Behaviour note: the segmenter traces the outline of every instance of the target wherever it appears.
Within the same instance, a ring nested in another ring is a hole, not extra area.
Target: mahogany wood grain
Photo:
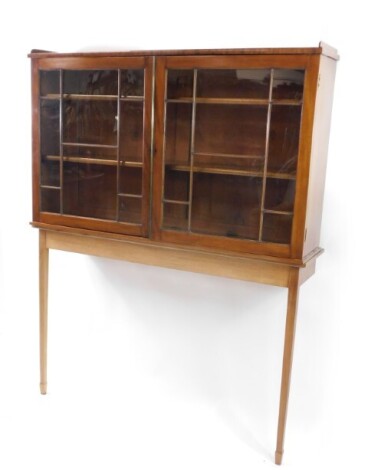
[[[40,148],[39,118],[39,91],[38,68],[38,61],[33,59],[31,69],[32,105],[31,113],[32,111],[32,191],[33,213],[33,220],[39,220],[40,206]]]
[[[145,76],[144,97],[145,101],[144,106],[143,133],[143,160],[144,164],[143,166],[142,197],[143,195],[142,204],[142,219],[143,223],[142,228],[142,236],[149,236],[150,224],[150,211],[151,189],[151,184],[152,164],[151,159],[152,131],[152,104],[153,82],[152,78],[153,72],[153,57],[145,57]]]
[[[304,91],[302,120],[301,127],[297,174],[294,208],[294,212],[291,247],[291,257],[302,257],[305,232],[305,220],[307,201],[309,178],[310,156],[313,134],[313,123],[315,108],[315,98],[318,81],[318,71],[320,56],[310,56],[306,73]]]
[[[45,57],[49,58],[62,56],[65,57],[118,57],[141,56],[159,56],[182,55],[233,55],[240,54],[253,55],[270,54],[277,55],[281,54],[284,55],[288,54],[292,55],[303,54],[326,54],[338,60],[337,50],[322,42],[319,47],[297,48],[252,48],[212,49],[206,49],[188,50],[184,49],[174,50],[134,50],[102,52],[94,52],[60,53],[37,50],[32,50],[28,57],[34,58]]]
[[[320,236],[325,182],[330,128],[335,75],[336,69],[336,61],[324,56],[321,57],[319,73],[318,87],[316,99],[316,107],[313,128],[313,140],[311,148],[309,180],[308,192],[307,209],[305,223],[306,236],[304,243],[303,254],[307,253],[320,243]]]
[[[162,245],[141,244],[137,241],[117,240],[111,240],[104,238],[87,237],[71,233],[47,231],[46,245],[48,249],[55,249],[124,260],[131,262],[194,272],[274,285],[284,287],[288,285],[290,267],[286,265],[225,255],[200,251],[193,251],[186,249],[169,247]]]
[[[155,241],[151,239],[113,232],[100,231],[88,229],[37,222],[33,222],[31,226],[43,230],[82,235],[85,237],[100,238],[111,240],[125,241],[124,240],[154,247],[158,247],[163,246],[170,249],[180,249],[188,252],[195,251],[209,253],[213,253],[213,249],[205,247],[182,245],[175,243],[164,243],[160,241]],[[284,258],[243,252],[236,253],[223,249],[216,250],[217,253],[227,256],[235,256],[239,258],[269,262],[295,267],[303,268],[307,266],[310,261],[314,260],[323,253],[323,249],[316,248],[301,260],[297,259]]]

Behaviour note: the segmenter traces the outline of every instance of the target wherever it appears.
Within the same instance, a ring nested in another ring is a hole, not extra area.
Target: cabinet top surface
[[[292,55],[305,54],[322,54],[337,60],[339,57],[336,49],[326,44],[321,42],[318,47],[300,48],[246,48],[218,49],[193,49],[171,50],[133,50],[117,51],[95,52],[86,52],[60,53],[36,49],[32,49],[28,56],[35,59],[40,58],[80,57],[122,57],[145,56],[168,56],[173,55],[178,56],[194,55],[198,56],[211,55],[283,55],[288,54]]]

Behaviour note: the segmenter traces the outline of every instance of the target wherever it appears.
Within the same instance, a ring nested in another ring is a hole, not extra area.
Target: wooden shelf
[[[236,105],[259,105],[268,106],[268,104],[278,105],[295,106],[299,106],[302,104],[302,100],[288,99],[277,99],[273,100],[263,99],[241,98],[205,98],[198,97],[194,100],[198,104],[213,104]],[[193,103],[193,98],[176,98],[166,99],[166,103]]]
[[[263,171],[239,169],[225,168],[214,167],[208,166],[202,166],[194,165],[192,169],[194,173],[202,173],[215,174],[228,175],[241,176],[256,177],[263,178]],[[267,171],[267,178],[281,179],[288,180],[295,180],[296,176],[291,174],[285,173],[281,173],[273,171]],[[189,172],[191,168],[187,165],[173,164],[168,163],[165,165],[167,169],[178,171]]]
[[[110,158],[94,158],[75,156],[63,156],[62,158],[64,162],[76,163],[87,164],[103,165],[112,166],[117,166],[117,161]],[[120,166],[124,166],[134,168],[143,168],[143,162],[125,161],[119,161]],[[52,161],[60,161],[61,156],[55,155],[47,155],[45,160]]]
[[[96,101],[113,101],[118,99],[118,95],[106,95],[100,94],[102,95],[82,94],[63,94],[62,96],[63,100],[73,100]],[[120,101],[141,102],[145,101],[143,96],[121,96]],[[41,99],[46,100],[60,100],[61,94],[47,94],[49,95],[41,96]]]
[[[116,145],[97,144],[89,143],[69,142],[62,142],[62,145],[65,146],[79,147],[92,148],[103,148],[112,149],[116,149],[119,147]]]

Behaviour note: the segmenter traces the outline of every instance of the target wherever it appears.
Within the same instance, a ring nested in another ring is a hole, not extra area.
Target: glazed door
[[[126,59],[64,60],[59,64],[51,59],[42,61],[38,72],[39,88],[40,135],[39,148],[39,221],[92,229],[146,236],[148,232],[148,222],[150,166],[151,116],[152,99],[151,94],[152,74],[151,59]]]
[[[308,63],[306,56],[291,57],[235,57],[190,58],[160,57],[157,62],[156,88],[157,114],[154,202],[154,236],[160,240],[283,256],[290,256],[293,233],[293,224],[303,110],[306,71]]]

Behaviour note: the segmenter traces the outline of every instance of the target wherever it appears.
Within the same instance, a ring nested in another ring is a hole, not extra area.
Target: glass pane
[[[53,71],[40,71],[40,96],[45,97],[51,95],[60,95],[60,74],[58,70]]]
[[[116,101],[75,100],[64,100],[64,142],[103,145],[117,145],[117,105]]]
[[[195,174],[193,180],[193,189],[192,220],[191,227],[193,232],[198,232],[231,237],[237,237],[251,239],[258,239],[259,232],[260,210],[260,205],[262,189],[262,182],[261,178],[252,178],[237,176],[205,174]]]
[[[63,72],[63,94],[70,94],[93,95],[110,95],[117,96],[118,90],[118,76],[116,70],[67,70]]]
[[[187,231],[188,227],[188,205],[182,204],[164,203],[163,216],[163,228],[167,229]]]
[[[131,167],[121,166],[119,172],[120,170],[120,188],[119,192],[122,193],[127,194],[142,195],[142,168],[137,168]]]
[[[142,224],[142,199],[140,198],[129,197],[125,197],[119,196],[119,221],[124,222],[138,224]]]
[[[269,95],[270,71],[265,69],[223,69],[219,70],[198,70],[197,83],[197,97],[223,98],[237,98],[260,99],[268,99]]]
[[[58,100],[41,100],[41,115],[40,119],[41,129],[41,155],[60,155],[60,106]]]
[[[183,103],[167,103],[166,108],[165,151],[165,162],[167,163],[179,165],[189,165],[190,161],[191,131],[192,105]]]
[[[284,173],[294,175],[296,171],[299,145],[299,140],[301,116],[301,106],[276,105],[272,106],[269,146],[268,171]]]
[[[262,240],[276,243],[289,244],[291,240],[292,219],[292,215],[267,214],[266,212],[263,219],[263,231]]]
[[[168,70],[167,77],[167,99],[193,98],[193,70]]]
[[[120,131],[120,161],[143,162],[143,102],[121,102]]]
[[[130,69],[128,70],[120,70],[121,76],[121,97],[144,97],[144,69]]]
[[[280,69],[274,69],[273,84],[272,99],[286,99],[301,100],[303,95],[304,81],[304,70]]]
[[[40,134],[41,140],[41,184],[49,186],[60,186],[60,166],[59,162],[60,148],[60,119],[59,112],[60,108],[59,101],[55,100],[41,100],[40,113],[40,126],[41,130]]]
[[[116,219],[116,166],[83,164],[64,162],[64,177],[63,208],[65,214],[104,219]]]
[[[59,213],[60,211],[60,192],[59,190],[51,189],[41,189],[41,211],[44,212]]]
[[[165,172],[164,198],[168,200],[181,201],[188,201],[189,197],[189,172],[183,171],[177,171],[171,170],[166,167]]]
[[[295,181],[291,180],[283,179],[268,178],[267,180],[265,198],[265,208],[268,209],[278,211],[292,212],[293,211],[295,192]]]
[[[58,160],[54,161],[43,158],[41,161],[41,185],[45,186],[49,186],[60,187],[60,164]]]
[[[263,157],[265,150],[267,115],[267,106],[222,105],[214,104],[197,104],[196,111],[195,152],[198,153],[233,154],[246,156],[259,157]]]

